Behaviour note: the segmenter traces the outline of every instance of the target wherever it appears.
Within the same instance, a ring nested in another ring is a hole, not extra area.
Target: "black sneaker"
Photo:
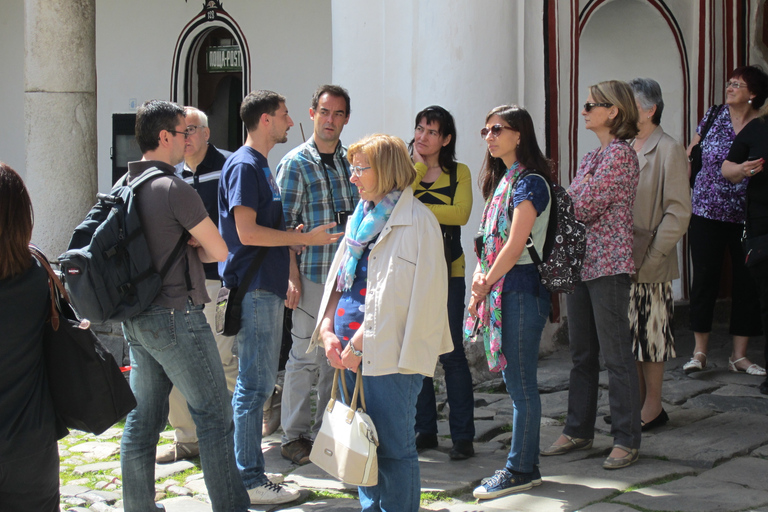
[[[540,471],[538,467],[539,466],[534,465],[531,480],[532,485],[534,486],[538,486],[542,484],[543,483]]]
[[[465,460],[471,457],[475,454],[473,446],[473,442],[470,440],[458,440],[454,442],[454,443],[452,448],[449,453],[450,459],[455,460]]]
[[[474,489],[473,496],[478,499],[491,499],[522,491],[528,490],[533,487],[532,478],[532,474],[513,474],[505,469],[495,471],[495,474],[481,485]]]
[[[420,432],[416,434],[415,439],[416,448],[418,452],[428,449],[432,449],[438,447],[438,442],[437,435],[433,434],[423,433]]]

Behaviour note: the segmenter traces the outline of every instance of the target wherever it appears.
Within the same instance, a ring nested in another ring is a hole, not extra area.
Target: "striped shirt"
[[[347,150],[339,141],[333,159],[334,163],[333,167],[324,164],[312,137],[307,141],[289,152],[280,162],[277,167],[277,182],[281,192],[287,229],[304,223],[304,233],[318,226],[335,221],[335,212],[345,211],[352,212],[359,201],[359,194],[356,187],[349,181],[350,176],[349,165],[346,158]],[[301,273],[315,283],[324,283],[339,242],[324,246],[309,246],[297,258]],[[340,232],[344,226],[338,226],[330,232]]]

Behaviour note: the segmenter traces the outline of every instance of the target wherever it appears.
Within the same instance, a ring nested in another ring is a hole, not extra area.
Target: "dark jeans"
[[[474,404],[472,379],[464,349],[462,327],[464,316],[464,300],[466,285],[463,277],[453,277],[449,280],[448,307],[449,326],[454,347],[453,351],[439,356],[439,360],[444,369],[449,410],[449,423],[452,441],[472,440],[475,434],[474,421]],[[434,434],[438,433],[436,401],[432,377],[424,377],[422,387],[418,396],[415,429],[417,433]]]
[[[570,375],[567,418],[563,434],[579,438],[594,438],[594,427],[596,416],[600,367],[599,356],[602,352],[609,379],[609,404],[612,417],[611,432],[615,444],[630,448],[639,448],[641,439],[641,426],[638,376],[634,357],[628,316],[629,296],[631,281],[627,273],[602,277],[577,284],[574,293],[566,296],[570,349],[573,365]]]
[[[17,512],[59,512],[59,458],[57,442],[50,445],[22,459],[4,463],[0,460],[0,511]]]
[[[761,334],[760,309],[757,290],[754,282],[744,264],[744,255],[741,243],[743,225],[739,224],[712,220],[692,215],[688,232],[693,270],[693,278],[690,291],[690,325],[693,332],[709,333],[712,327],[713,313],[718,294],[725,251],[729,251],[731,259],[732,285],[732,297],[729,334],[736,336],[757,336]]]

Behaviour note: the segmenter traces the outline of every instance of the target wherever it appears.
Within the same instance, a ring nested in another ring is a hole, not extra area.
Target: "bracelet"
[[[354,356],[358,357],[362,357],[363,353],[362,350],[357,350],[354,346],[350,340],[350,344],[349,345]]]

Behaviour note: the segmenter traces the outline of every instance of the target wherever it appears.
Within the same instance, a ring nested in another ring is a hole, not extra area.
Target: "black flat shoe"
[[[605,423],[610,425],[612,423],[612,419],[611,415],[605,415],[603,418],[603,419]]]
[[[437,434],[420,433],[416,433],[415,441],[416,447],[418,452],[428,449],[436,448],[438,444]]]
[[[464,460],[474,456],[475,452],[474,451],[473,444],[471,440],[456,440],[449,454],[450,459],[455,460]]]
[[[662,407],[662,409],[658,416],[649,422],[646,423],[641,421],[641,431],[648,431],[664,425],[670,420],[665,410]]]
[[[766,380],[761,383],[759,387],[759,391],[761,394],[768,395],[768,377]]]

